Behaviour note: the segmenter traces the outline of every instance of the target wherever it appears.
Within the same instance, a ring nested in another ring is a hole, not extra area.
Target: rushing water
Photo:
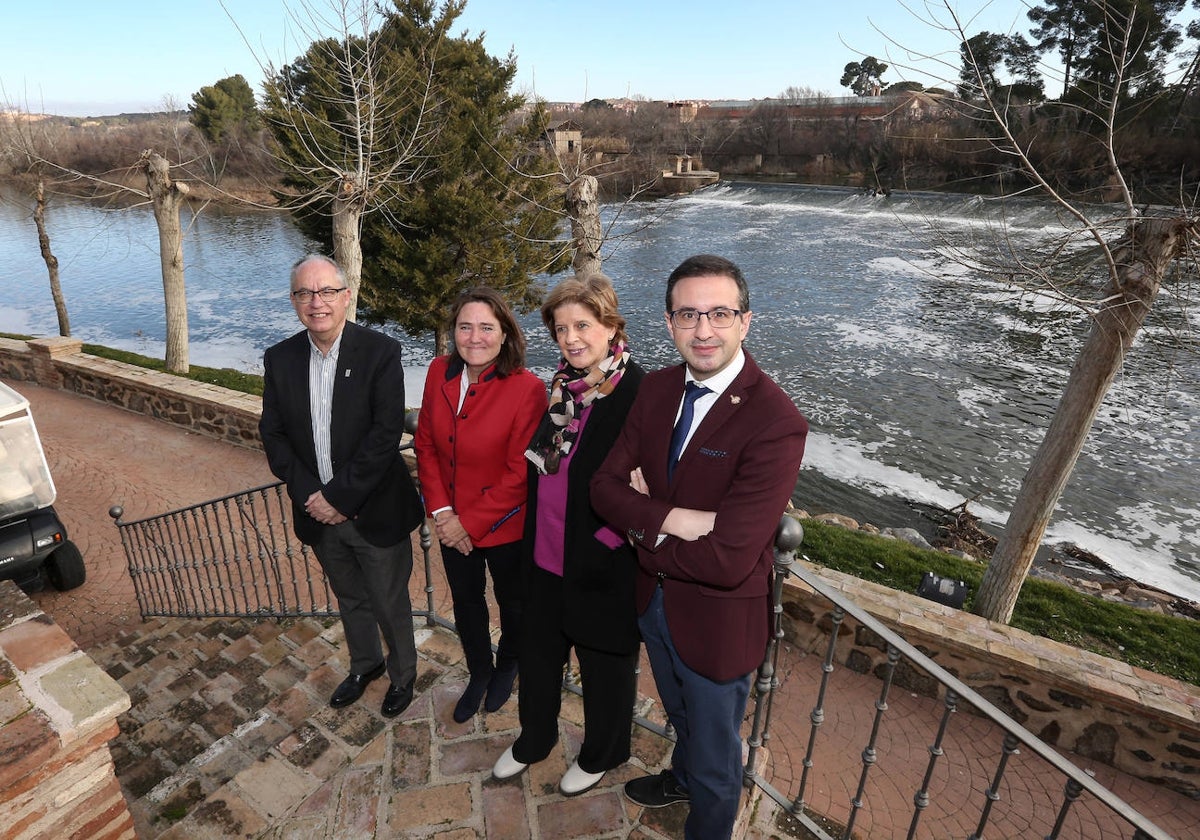
[[[963,268],[952,252],[974,249],[998,229],[994,203],[975,197],[899,193],[886,199],[815,187],[721,184],[691,196],[638,205],[617,219],[605,269],[618,288],[635,352],[649,368],[676,359],[662,322],[664,277],[683,257],[702,251],[720,253],[740,264],[750,281],[754,316],[747,347],[805,411],[813,426],[795,500],[804,508],[847,512],[882,526],[913,524],[908,500],[950,507],[972,497],[971,511],[1000,525],[1046,426],[1086,331],[1087,321],[1041,296],[1015,294],[1002,283]],[[1167,291],[1106,400],[1048,533],[1047,541],[1073,541],[1134,578],[1200,601],[1200,485],[1196,480],[1200,362],[1168,339],[1189,328],[1189,313]],[[185,245],[192,362],[258,371],[263,348],[299,328],[286,298],[286,268],[310,246],[281,214],[227,212],[211,208],[190,220]],[[162,357],[163,317],[156,233],[148,209],[106,210],[82,202],[55,201],[47,216],[76,337]],[[54,335],[57,325],[26,199],[0,192],[0,251],[6,259],[0,279],[0,331]],[[1020,247],[1061,233],[1060,221],[1043,203],[1007,204],[1004,235]],[[546,375],[558,357],[535,316],[526,316],[531,367]],[[427,364],[433,352],[431,336],[403,337],[409,365]]]

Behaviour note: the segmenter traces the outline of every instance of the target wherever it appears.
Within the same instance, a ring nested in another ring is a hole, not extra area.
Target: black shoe
[[[488,688],[490,677],[490,673],[488,677],[472,678],[457,703],[453,713],[453,720],[458,723],[464,723],[476,714]]]
[[[671,770],[664,770],[656,775],[639,777],[626,783],[623,790],[626,798],[643,808],[660,808],[679,802],[690,802],[690,794],[679,785]]]
[[[387,689],[381,708],[381,714],[386,717],[394,717],[400,714],[409,707],[414,697],[414,686],[412,682],[405,686],[398,686],[394,683]]]
[[[366,673],[361,675],[351,674],[335,689],[330,700],[330,706],[334,708],[342,708],[355,702],[361,697],[369,683],[383,675],[386,663],[382,662],[380,664]]]
[[[513,686],[518,671],[516,662],[511,662],[502,667],[497,667],[493,672],[488,684],[484,703],[484,707],[487,712],[494,712],[498,710],[505,704],[512,694]]]

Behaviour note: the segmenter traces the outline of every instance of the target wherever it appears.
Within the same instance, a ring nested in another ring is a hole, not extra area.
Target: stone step
[[[556,787],[582,741],[582,702],[567,691],[560,720],[560,745],[550,757],[512,780],[492,780],[490,766],[520,731],[515,697],[504,708],[458,725],[450,715],[467,678],[457,637],[442,628],[417,628],[419,660],[415,701],[403,715],[389,721],[378,712],[388,681],[375,681],[357,704],[339,711],[327,707],[328,696],[348,671],[340,623],[307,619],[282,621],[154,619],[128,631],[91,655],[131,694],[132,708],[119,719],[121,733],[111,746],[118,777],[133,814],[139,838],[291,838],[397,837],[510,838],[532,840],[634,837],[650,840],[681,837],[685,805],[644,812],[621,797],[621,786],[631,778],[660,769],[670,757],[670,742],[641,727],[635,728],[632,760],[581,797],[564,798]],[[639,712],[656,713],[655,699],[639,697]]]

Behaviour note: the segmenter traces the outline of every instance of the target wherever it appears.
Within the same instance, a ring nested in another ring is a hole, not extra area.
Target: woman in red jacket
[[[483,702],[488,712],[498,710],[510,697],[516,674],[521,615],[520,543],[524,527],[527,490],[525,448],[547,405],[546,388],[539,378],[524,368],[525,339],[506,301],[493,289],[480,287],[460,295],[451,310],[454,351],[433,361],[427,374],[415,440],[419,477],[427,513],[433,519],[452,596],[454,617],[469,671],[469,681],[453,712],[455,722],[470,720]],[[486,590],[485,566],[490,570],[500,617],[501,635],[493,664]]]

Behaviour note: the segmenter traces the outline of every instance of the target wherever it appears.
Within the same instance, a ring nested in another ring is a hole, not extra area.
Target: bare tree
[[[45,222],[46,197],[44,177],[40,171],[36,174],[35,205],[33,216],[38,234],[39,248],[43,259],[47,267],[50,288],[58,322],[60,336],[70,336],[70,324],[68,312],[59,277],[59,263],[51,248],[50,239]]]
[[[91,183],[94,188],[106,190],[113,194],[131,194],[142,201],[150,201],[158,229],[164,293],[166,346],[165,368],[172,373],[185,374],[189,371],[188,348],[188,329],[180,209],[189,191],[188,185],[171,177],[171,162],[152,149],[144,150],[133,167],[144,175],[147,187],[144,191],[122,181],[85,173],[69,168],[54,160],[55,150],[49,137],[36,137],[31,129],[9,132],[0,139],[9,152],[23,158],[28,171],[35,176],[35,219],[41,252],[50,276],[50,282],[61,334],[67,336],[71,330],[58,274],[58,261],[52,252],[45,217],[47,173],[54,173],[60,178]],[[182,138],[175,136],[178,152]],[[174,107],[169,101],[164,105],[169,111]],[[18,120],[9,120],[10,124],[19,124]],[[20,113],[9,107],[13,114]]]
[[[188,372],[188,320],[186,300],[180,209],[190,189],[186,183],[172,179],[170,175],[171,164],[154,150],[144,150],[139,161],[139,166],[144,172],[159,236],[159,254],[164,293],[166,326],[166,343],[165,364],[168,371],[182,374]]]
[[[286,186],[285,205],[301,214],[318,212],[327,218],[332,231],[333,257],[343,269],[352,293],[348,317],[356,317],[362,264],[361,224],[364,213],[386,212],[393,203],[403,200],[403,188],[416,182],[431,163],[426,151],[436,135],[438,100],[434,86],[439,44],[465,4],[465,0],[447,0],[434,15],[433,2],[399,2],[400,14],[388,12],[372,0],[331,0],[323,6],[305,1],[291,17],[304,38],[313,41],[300,58],[277,70],[271,63],[258,58],[266,76],[265,121],[275,137]],[[397,31],[411,23],[410,31]]]
[[[988,82],[987,66],[972,55],[971,42],[951,3],[944,2],[951,23],[931,22],[958,37],[966,64],[975,68],[975,84],[982,98],[966,104],[983,130],[981,138],[1012,161],[1036,191],[1060,207],[1072,228],[1071,242],[1054,244],[1039,259],[1009,251],[1006,272],[1017,284],[1066,298],[1087,314],[1092,323],[1049,426],[1016,495],[1005,529],[987,566],[974,606],[975,612],[990,619],[1007,623],[1052,515],[1104,399],[1153,306],[1160,289],[1176,261],[1191,254],[1200,233],[1200,220],[1193,207],[1138,208],[1118,155],[1118,132],[1124,95],[1133,80],[1124,75],[1133,47],[1130,41],[1137,29],[1133,14],[1122,16],[1108,3],[1096,0],[1095,7],[1103,14],[1104,30],[1100,37],[1109,47],[1117,76],[1095,86],[1094,98],[1080,107],[1090,132],[1077,138],[1089,137],[1106,163],[1109,183],[1118,193],[1121,212],[1100,221],[1063,190],[1050,170],[1030,157],[1032,142],[1023,140],[1006,101],[997,97]],[[1054,257],[1084,241],[1097,277],[1092,293],[1065,287]]]
[[[22,168],[34,178],[34,205],[32,214],[37,233],[40,252],[47,269],[50,288],[61,336],[70,336],[70,323],[65,298],[62,291],[59,273],[59,261],[52,251],[50,235],[46,223],[46,167],[41,158],[39,148],[52,142],[47,130],[39,129],[33,115],[26,111],[6,106],[0,110],[0,150],[6,149],[18,167]]]

